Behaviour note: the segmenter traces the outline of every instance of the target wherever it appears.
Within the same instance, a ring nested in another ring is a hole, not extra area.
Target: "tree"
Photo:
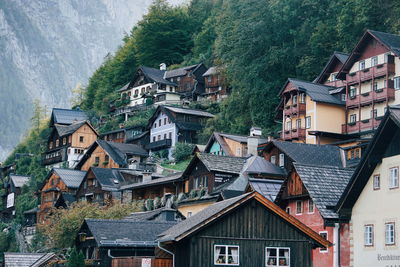
[[[176,162],[180,162],[185,160],[189,158],[193,150],[193,144],[183,143],[177,142],[173,151],[173,156]]]
[[[71,250],[68,260],[67,267],[85,267],[85,259],[83,254],[82,251],[78,251],[74,246]]]

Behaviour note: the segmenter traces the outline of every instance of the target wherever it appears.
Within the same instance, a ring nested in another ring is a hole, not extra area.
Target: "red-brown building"
[[[211,67],[203,74],[205,87],[205,91],[203,95],[201,96],[209,100],[216,101],[220,101],[228,96],[229,92],[229,88],[226,83],[226,81],[221,74],[221,70],[218,66],[215,66]]]

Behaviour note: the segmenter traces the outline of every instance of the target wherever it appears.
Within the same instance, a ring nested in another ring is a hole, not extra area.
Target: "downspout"
[[[341,267],[341,240],[340,238],[341,224],[339,219],[338,233],[338,237],[337,238],[339,246],[338,253],[338,267]]]
[[[175,254],[172,252],[162,247],[161,246],[160,241],[159,240],[157,244],[158,248],[159,248],[164,251],[171,255],[172,255],[173,262],[172,263],[172,267],[175,267]]]
[[[111,255],[111,252],[109,248],[107,254],[111,259],[114,259],[115,257]]]
[[[333,267],[339,267],[339,256],[340,246],[339,235],[340,237],[339,230],[339,225],[341,224],[335,223],[334,228],[334,240],[333,238],[334,248],[333,247],[334,252],[333,255],[334,253]]]

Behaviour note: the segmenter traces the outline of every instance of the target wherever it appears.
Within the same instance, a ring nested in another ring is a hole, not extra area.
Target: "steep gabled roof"
[[[318,76],[313,82],[318,83],[322,83],[322,81],[327,72],[332,66],[335,62],[337,60],[343,65],[349,56],[348,54],[340,52],[335,51],[331,56],[321,72]]]
[[[122,184],[125,183],[125,178],[121,175],[120,170],[121,169],[109,168],[105,168],[91,167],[89,171],[91,170],[99,183],[102,189],[102,190],[109,191],[115,191],[119,190]]]
[[[318,209],[322,217],[326,219],[334,219],[338,218],[338,214],[333,209],[336,205],[353,173],[355,169],[349,168],[342,168],[329,166],[309,165],[294,163],[294,167],[302,182]]]
[[[173,183],[182,180],[182,176],[183,172],[179,172],[177,173],[171,174],[164,177],[154,178],[152,180],[143,182],[126,185],[122,186],[121,188],[122,190],[131,189],[144,188],[158,185],[165,184]]]
[[[241,157],[221,156],[212,154],[204,153],[196,153],[195,157],[191,161],[185,171],[184,175],[189,171],[190,167],[194,166],[195,162],[198,160],[202,162],[209,171],[226,172],[224,173],[240,174],[241,171],[246,162],[246,158]]]
[[[179,68],[172,70],[166,71],[164,75],[164,79],[167,79],[182,76],[186,75],[188,71],[195,69],[202,65],[202,63],[198,63],[200,64],[196,64]]]
[[[381,161],[384,156],[387,148],[395,142],[395,146],[399,147],[400,131],[399,133],[400,123],[400,105],[396,106],[391,106],[386,113],[366,151],[363,155],[360,162],[345,189],[336,207],[339,213],[348,216],[370,178],[376,167]]]
[[[314,241],[316,246],[327,247],[331,246],[330,242],[325,239],[295,218],[284,211],[272,202],[267,199],[257,192],[252,192],[213,204],[167,230],[160,235],[158,240],[161,242],[179,241],[202,229],[208,225],[214,222],[226,214],[247,202],[254,199],[283,220],[290,224],[306,235]]]
[[[286,176],[286,172],[284,169],[277,166],[269,161],[266,160],[262,157],[255,155],[253,155],[247,159],[245,164],[242,170],[243,173],[250,174],[263,174],[275,176],[280,177],[284,177]]]
[[[53,253],[21,253],[5,252],[4,255],[4,262],[5,266],[10,267],[23,267],[42,266],[44,266],[40,264],[46,263],[49,260],[55,257],[58,257]]]
[[[83,171],[75,170],[71,169],[53,168],[52,171],[54,171],[66,185],[69,188],[78,188],[82,181],[86,173],[87,172]],[[51,171],[50,174],[48,175],[51,175]]]
[[[212,75],[215,75],[220,73],[220,67],[217,66],[213,66],[209,68],[202,76],[204,77]]]
[[[281,151],[283,152],[295,162],[302,164],[308,164],[325,166],[332,166],[343,167],[342,157],[341,154],[341,150],[339,147],[330,145],[320,145],[299,143],[280,141],[275,140],[263,145],[265,150],[275,146]]]
[[[128,216],[124,218],[124,220],[137,221],[151,221],[158,220],[158,222],[161,214],[168,212],[175,213],[176,217],[174,221],[179,217],[180,218],[184,218],[184,217],[178,210],[166,207],[162,207],[154,210],[139,212],[134,212],[132,213]],[[164,220],[165,222],[165,218],[163,218]]]
[[[16,188],[20,188],[29,183],[29,182],[31,178],[30,176],[25,176],[13,174],[11,174],[9,175],[10,179]]]
[[[72,134],[73,133],[83,126],[85,124],[89,126],[94,132],[97,136],[98,134],[97,132],[88,121],[81,121],[79,122],[75,122],[69,125],[56,124],[54,125],[55,129],[60,137],[61,137]]]
[[[159,234],[176,224],[176,222],[172,221],[165,222],[145,221],[118,220],[85,219],[85,220],[81,228],[86,224],[88,228],[93,236],[98,247],[156,247],[156,239]]]
[[[252,191],[256,191],[266,198],[271,201],[275,201],[276,198],[280,190],[283,183],[283,180],[261,179],[253,178],[249,178],[248,181],[248,187],[250,187]]]
[[[87,115],[84,111],[77,109],[69,109],[53,108],[52,112],[50,125],[59,124],[64,124],[68,125],[73,123],[76,122],[85,121],[89,119]]]

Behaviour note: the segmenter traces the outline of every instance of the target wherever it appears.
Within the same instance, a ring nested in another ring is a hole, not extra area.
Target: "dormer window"
[[[359,70],[364,70],[366,66],[365,65],[365,60],[361,61],[359,63]]]

